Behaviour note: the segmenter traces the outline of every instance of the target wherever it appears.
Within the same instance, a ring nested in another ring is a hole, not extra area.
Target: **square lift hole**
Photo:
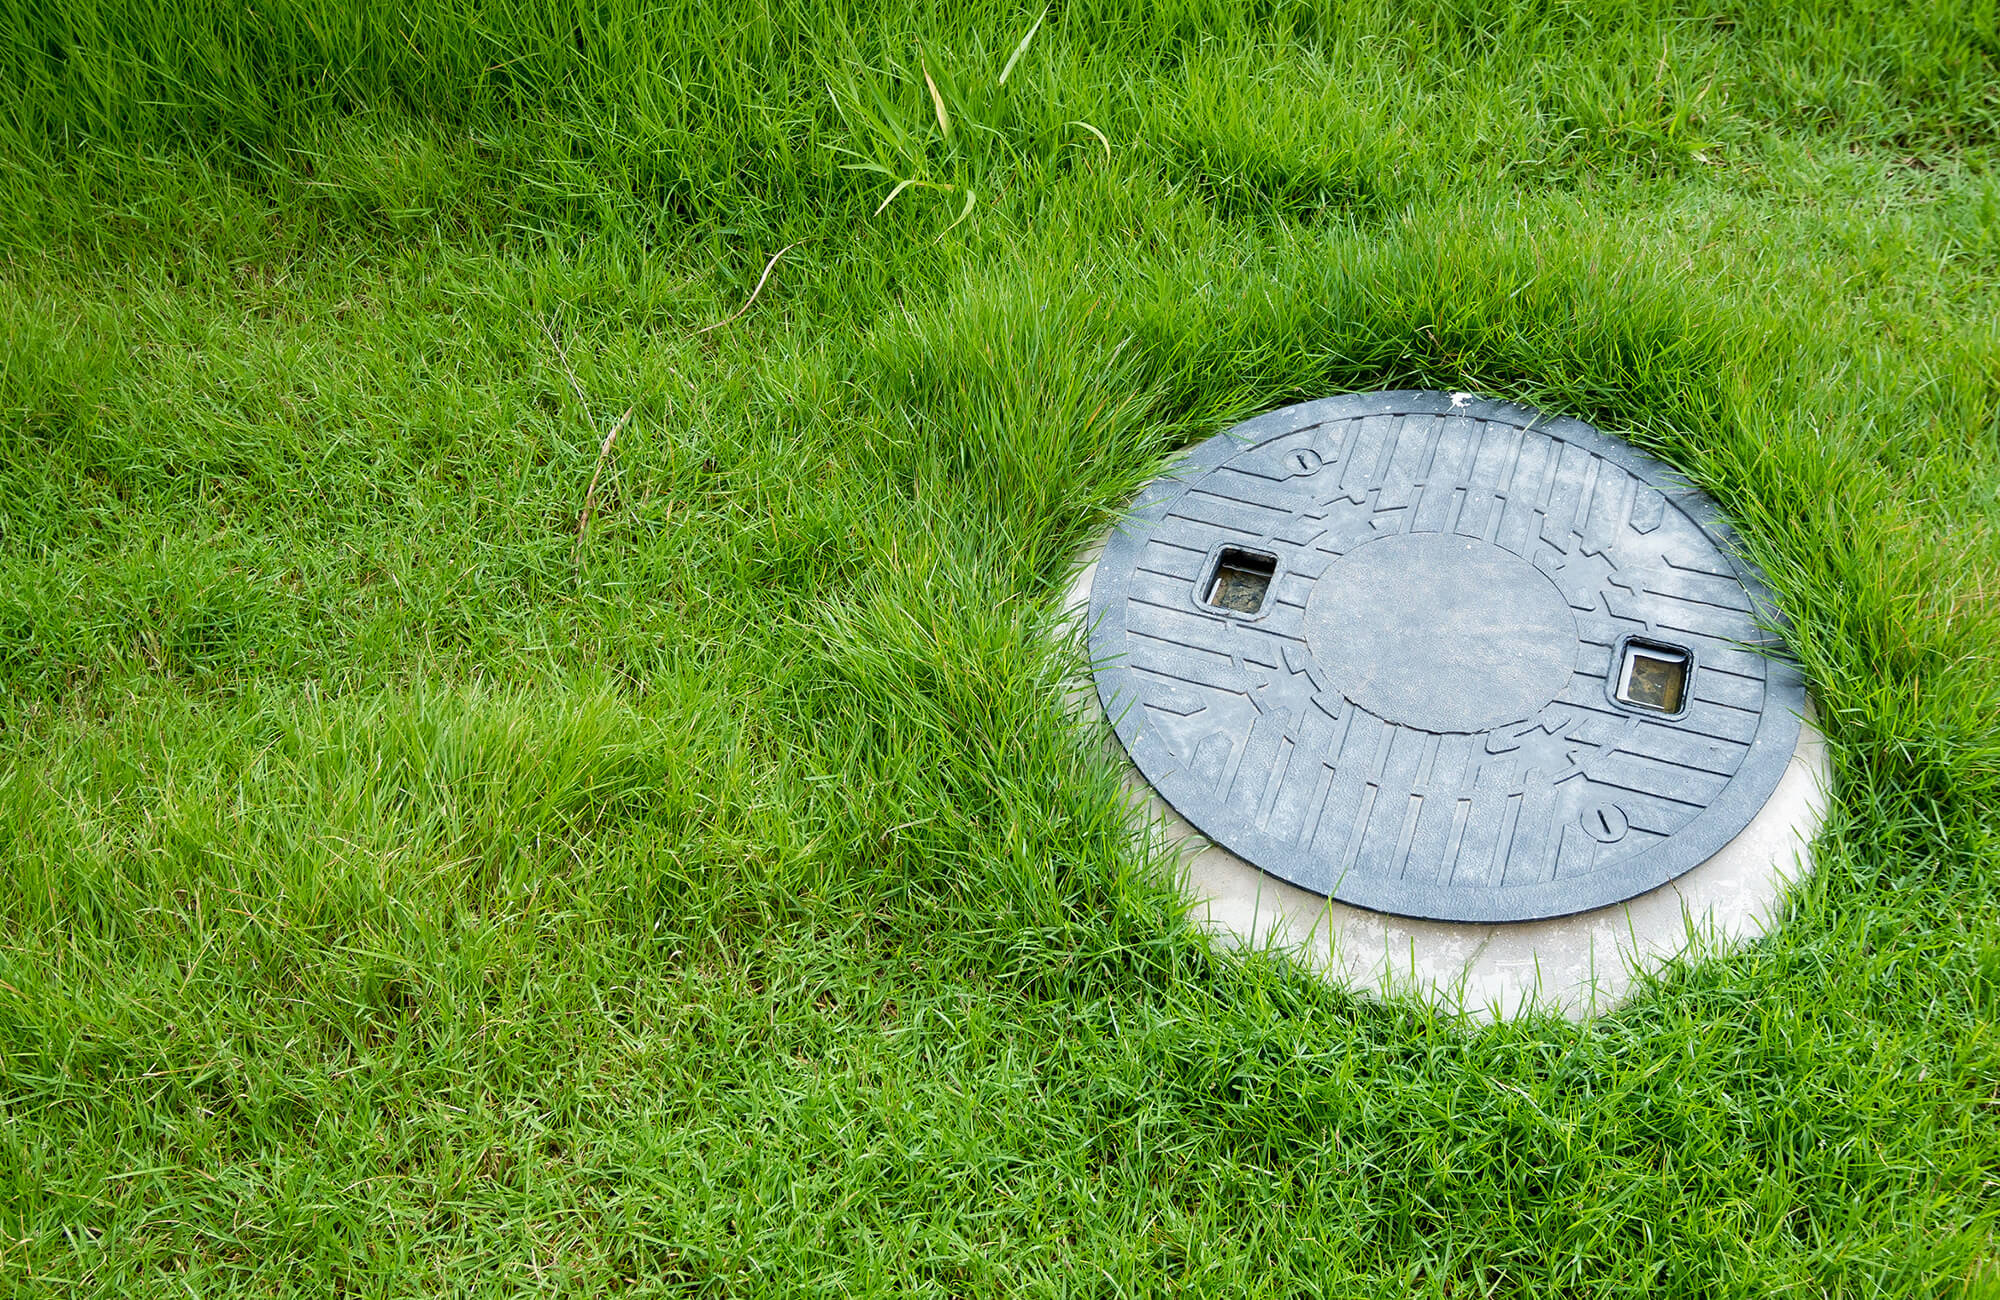
[[[1625,642],[1615,693],[1617,700],[1632,707],[1669,715],[1683,713],[1687,702],[1687,690],[1691,667],[1691,654],[1682,648],[1635,640]]]
[[[1204,588],[1204,603],[1216,608],[1243,614],[1257,614],[1265,604],[1277,565],[1276,556],[1225,545],[1219,552],[1214,567]]]

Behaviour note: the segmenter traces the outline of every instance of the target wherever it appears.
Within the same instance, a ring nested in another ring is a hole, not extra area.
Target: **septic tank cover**
[[[1727,551],[1729,535],[1711,503],[1656,460],[1579,422],[1459,394],[1400,392],[1343,396],[1272,411],[1203,443],[1146,491],[1114,532],[1093,579],[1091,650],[1100,695],[1128,754],[1162,796],[1210,839],[1280,878],[1349,903],[1406,916],[1477,922],[1528,920],[1577,912],[1634,897],[1702,863],[1747,825],[1777,785],[1797,742],[1804,688],[1758,626],[1771,617],[1757,575]]]

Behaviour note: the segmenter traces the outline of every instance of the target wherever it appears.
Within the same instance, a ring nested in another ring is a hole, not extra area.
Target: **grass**
[[[12,1295],[746,1292],[1961,1296],[2000,1293],[2000,592],[2000,24],[1990,1],[1899,8],[1754,0],[1001,6],[493,3],[154,5],[6,0],[0,25],[0,1290]],[[1218,955],[1190,928],[1121,823],[1115,771],[1062,705],[1081,651],[1053,631],[1067,565],[1168,455],[1241,417],[1308,395],[1403,385],[1476,389],[1586,418],[1652,447],[1722,499],[1774,582],[1838,761],[1838,803],[1786,926],[1752,950],[1666,974],[1612,1017],[1479,1027],[1325,990],[1266,955]]]

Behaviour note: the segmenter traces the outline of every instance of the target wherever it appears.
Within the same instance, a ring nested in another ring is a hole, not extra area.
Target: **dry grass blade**
[[[561,339],[545,318],[540,322],[542,330],[555,352],[573,393],[586,420],[590,420],[589,404],[579,379],[572,367]]]
[[[965,202],[959,215],[938,235],[940,239],[965,220],[972,212],[977,200],[976,192],[968,187],[965,192]]]
[[[927,62],[919,61],[927,88],[934,107],[941,134],[948,139],[950,135],[950,122],[942,96],[934,80],[928,70]]]
[[[1111,149],[1108,140],[1102,131],[1086,121],[1076,120],[1068,124],[1080,127],[1095,137],[1103,148],[1106,160],[1109,161],[1111,154]]]
[[[907,178],[900,181],[880,203],[872,215],[878,216],[889,207],[892,202],[902,193],[917,182],[912,178]]]
[[[1046,6],[1042,13],[1017,45],[1003,67],[998,79],[998,85],[1005,85],[1016,65],[1026,51],[1048,15]]]
[[[616,439],[631,417],[635,408],[629,405],[603,439],[593,472],[588,484],[579,518],[577,543],[580,548],[583,541],[593,514],[595,493],[602,473]]]
[[[704,334],[728,324],[744,314],[753,305],[766,283],[779,259],[792,249],[798,246],[797,241],[782,248],[771,256],[751,293],[742,306],[729,316],[710,325],[694,331],[694,335]]]

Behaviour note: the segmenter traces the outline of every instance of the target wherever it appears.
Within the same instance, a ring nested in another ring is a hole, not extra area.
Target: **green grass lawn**
[[[0,2],[0,1295],[610,1292],[1379,1296],[1994,1296],[2000,1288],[2000,19],[1993,0],[1874,6],[1851,0],[1361,0],[954,6],[531,0],[262,0],[256,5]],[[1607,1019],[1475,1026],[1327,990],[1273,957],[1212,951],[1127,834],[1112,760],[1064,706],[1082,652],[1054,628],[1070,561],[1175,451],[1263,408],[1389,386],[1466,388],[1586,419],[1655,450],[1725,503],[1778,593],[1835,753],[1839,788],[1814,875],[1776,936],[1731,958],[1671,971]]]

